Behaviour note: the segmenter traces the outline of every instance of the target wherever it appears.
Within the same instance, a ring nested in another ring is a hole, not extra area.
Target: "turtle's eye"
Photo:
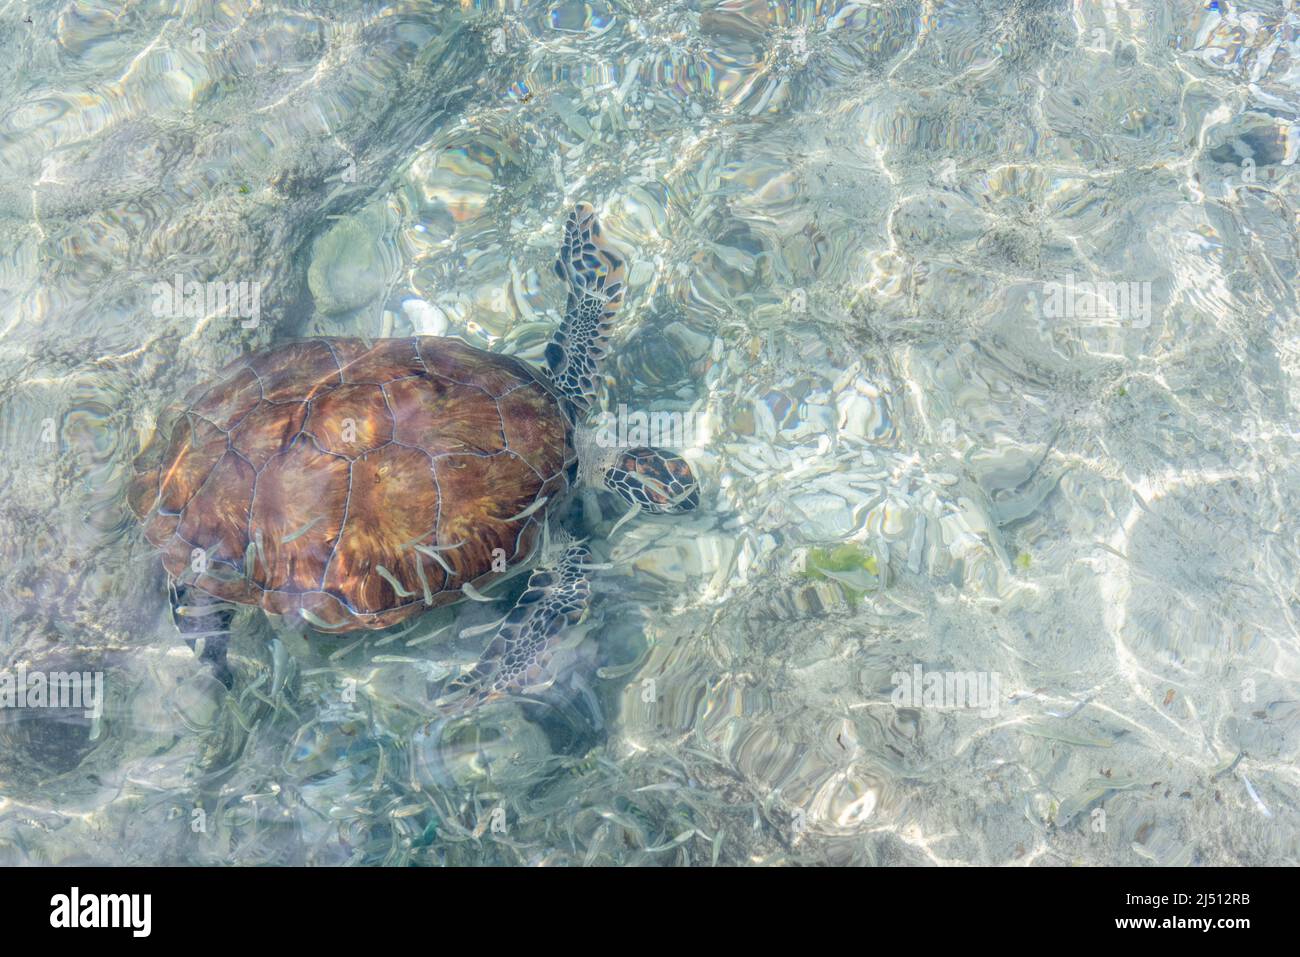
[[[630,503],[637,505],[644,511],[661,514],[674,514],[694,510],[699,504],[699,485],[683,457],[667,451],[646,447],[627,450],[605,473],[606,486]]]

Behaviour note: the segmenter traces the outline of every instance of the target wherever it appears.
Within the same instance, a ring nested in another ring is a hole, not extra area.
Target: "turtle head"
[[[604,484],[630,504],[639,506],[643,511],[658,514],[678,514],[695,509],[699,503],[699,487],[690,467],[681,456],[666,450],[647,447],[638,447],[621,451],[603,470]]]

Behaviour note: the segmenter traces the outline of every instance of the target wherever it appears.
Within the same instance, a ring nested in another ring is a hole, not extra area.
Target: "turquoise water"
[[[1296,299],[1300,14],[1279,2],[625,2],[602,3],[13,3],[0,7],[0,655],[4,671],[101,673],[103,709],[0,706],[0,859],[6,863],[619,864],[1297,864],[1300,632],[1296,533],[1300,327]],[[584,502],[602,571],[586,635],[549,692],[439,724],[432,691],[477,657],[499,608],[470,602],[389,632],[326,638],[247,609],[236,618],[229,694],[175,635],[160,567],[124,503],[131,463],[167,404],[236,356],[295,335],[444,335],[537,361],[564,302],[551,268],[565,211],[589,200],[633,265],[604,389],[606,407],[678,413],[694,426],[684,449],[705,489],[693,515],[630,520],[599,495]],[[257,307],[236,316],[158,308],[156,288],[175,278],[256,285]],[[953,703],[951,675],[973,675],[972,697]]]

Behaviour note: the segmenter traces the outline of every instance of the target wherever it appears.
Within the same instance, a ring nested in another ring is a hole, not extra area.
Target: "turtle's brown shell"
[[[479,589],[531,557],[550,505],[565,497],[576,461],[570,429],[552,390],[528,365],[511,357],[484,352],[453,339],[420,337],[367,342],[348,338],[320,338],[283,344],[232,363],[211,383],[191,392],[165,446],[157,443],[138,458],[128,500],[169,573],[225,600],[259,605],[273,614],[299,615],[321,630],[379,629],[460,598],[466,581]],[[520,517],[544,497],[547,503]]]

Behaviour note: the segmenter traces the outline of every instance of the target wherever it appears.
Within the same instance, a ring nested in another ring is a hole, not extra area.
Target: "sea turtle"
[[[699,488],[685,460],[671,452],[649,448],[611,449],[577,439],[625,286],[625,259],[606,241],[592,207],[582,202],[568,214],[555,271],[568,285],[566,313],[545,351],[545,369],[450,338],[426,336],[378,340],[326,337],[286,342],[236,361],[185,397],[167,443],[155,442],[137,458],[128,498],[149,542],[162,552],[177,626],[229,686],[225,647],[232,602],[259,605],[270,614],[299,617],[318,632],[382,629],[463,597],[482,598],[482,588],[526,564],[534,567],[526,588],[499,626],[480,662],[457,683],[456,699],[470,704],[548,683],[548,663],[560,632],[584,618],[589,600],[590,550],[562,527],[563,505],[577,482],[600,482],[634,507],[652,513],[680,513],[698,506]]]

